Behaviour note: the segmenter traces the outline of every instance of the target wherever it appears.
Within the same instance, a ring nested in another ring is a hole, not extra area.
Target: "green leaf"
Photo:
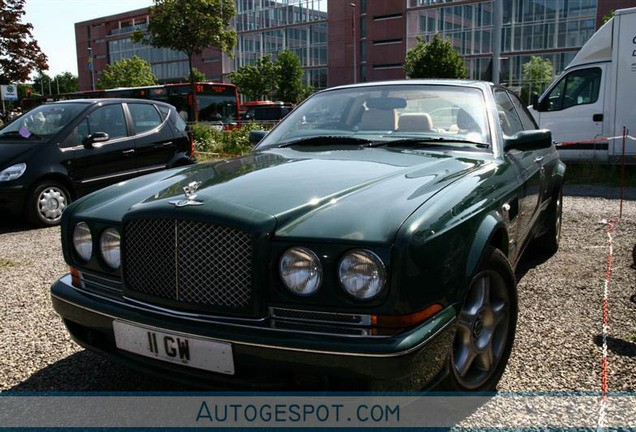
[[[101,77],[98,81],[98,88],[103,89],[108,89],[122,87],[137,87],[153,85],[158,82],[152,71],[151,65],[146,61],[136,56],[131,57],[133,58],[123,59],[105,67]]]

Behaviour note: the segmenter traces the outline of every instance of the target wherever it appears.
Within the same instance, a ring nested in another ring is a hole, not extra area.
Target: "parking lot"
[[[603,290],[607,261],[607,237],[601,220],[615,218],[619,211],[618,190],[614,188],[571,186],[566,191],[561,249],[553,258],[525,256],[517,270],[520,310],[516,341],[508,368],[498,389],[506,391],[599,391],[601,387],[601,335],[603,319]],[[58,229],[33,229],[14,220],[0,220],[0,336],[4,348],[0,361],[0,390],[41,391],[125,391],[186,390],[182,385],[138,374],[80,348],[70,340],[59,317],[52,310],[49,295],[49,286],[67,270],[62,257]],[[636,305],[628,301],[636,286],[636,270],[633,259],[636,240],[636,187],[627,191],[623,217],[615,230],[615,257],[610,292],[609,313],[610,323],[608,383],[610,391],[636,391]]]

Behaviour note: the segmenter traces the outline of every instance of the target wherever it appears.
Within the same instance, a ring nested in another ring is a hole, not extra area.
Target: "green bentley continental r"
[[[564,166],[547,130],[537,130],[537,125],[516,94],[487,82],[443,80],[407,80],[336,87],[317,93],[296,108],[271,132],[252,131],[254,150],[247,156],[164,171],[125,181],[82,198],[69,205],[62,218],[63,252],[71,271],[51,287],[52,304],[77,343],[135,368],[170,379],[203,384],[225,382],[255,385],[301,382],[329,383],[339,389],[441,389],[459,391],[487,391],[495,388],[511,354],[518,314],[515,267],[530,242],[535,250],[556,253],[560,236]]]

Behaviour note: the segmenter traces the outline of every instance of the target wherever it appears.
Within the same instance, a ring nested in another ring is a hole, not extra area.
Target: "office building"
[[[239,36],[234,59],[211,47],[194,59],[195,67],[205,73],[209,80],[227,81],[227,74],[236,68],[254,62],[263,55],[270,55],[275,59],[277,53],[287,48],[297,53],[306,70],[305,81],[317,88],[358,82],[405,78],[404,61],[407,50],[415,45],[419,36],[427,42],[436,33],[449,37],[466,62],[471,78],[491,80],[493,48],[496,26],[493,0],[236,0],[237,15],[234,22]],[[501,51],[500,83],[517,88],[523,86],[523,65],[536,54],[553,62],[553,75],[560,73],[613,9],[636,6],[636,0],[502,0]],[[149,61],[161,82],[181,81],[189,73],[186,55],[166,49],[159,49],[132,43],[130,36],[134,30],[147,28],[148,9],[142,9],[75,24],[80,88],[86,90],[92,87],[92,74],[97,80],[105,66],[118,60],[136,55]],[[93,57],[93,75],[89,67],[89,47]]]

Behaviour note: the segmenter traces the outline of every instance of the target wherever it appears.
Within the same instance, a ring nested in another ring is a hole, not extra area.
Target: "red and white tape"
[[[612,221],[604,220],[600,222],[607,226],[606,233],[608,240],[608,248],[607,267],[604,285],[603,306],[602,350],[602,397],[599,411],[598,430],[603,430],[606,415],[607,401],[608,377],[608,346],[607,342],[609,333],[609,290],[614,258],[614,241],[613,236],[614,228],[620,222],[617,220]]]
[[[597,139],[577,141],[571,142],[560,142],[555,145],[560,146],[568,146],[572,145],[592,143],[601,142],[611,141],[615,140],[630,139],[636,141],[636,137],[629,135],[625,135],[625,137],[622,135],[618,136],[612,137],[605,137]]]

